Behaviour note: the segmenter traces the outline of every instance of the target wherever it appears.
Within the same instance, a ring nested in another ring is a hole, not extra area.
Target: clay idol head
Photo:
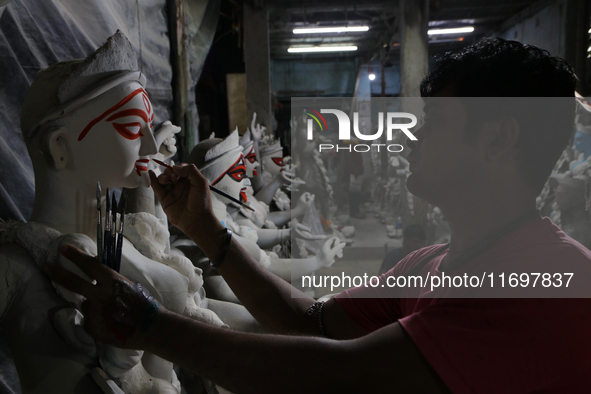
[[[247,129],[246,133],[240,137],[239,143],[243,148],[243,153],[245,161],[246,169],[247,176],[250,178],[258,176],[258,169],[260,164],[257,159],[254,147],[254,143],[251,139],[250,131]]]
[[[283,149],[278,140],[276,143],[265,146],[260,149],[260,153],[264,171],[268,171],[270,174],[275,175],[279,174],[284,168],[283,153]]]
[[[76,174],[79,180],[92,184],[98,181],[104,186],[133,188],[139,185],[150,186],[150,180],[146,170],[150,155],[157,153],[153,132],[154,109],[145,90],[146,80],[144,75],[138,71],[137,56],[133,46],[119,30],[100,48],[85,59],[78,59],[60,62],[40,71],[27,93],[21,114],[21,129],[36,171],[63,170]]]
[[[250,183],[246,177],[246,171],[245,160],[242,152],[243,148],[238,144],[239,140],[238,131],[236,128],[226,139],[212,138],[203,141],[196,145],[188,158],[188,162],[196,165],[204,176],[206,177],[211,185],[235,198],[245,202],[247,201],[246,188]],[[216,195],[219,198],[226,204],[233,203],[229,200],[223,197]]]

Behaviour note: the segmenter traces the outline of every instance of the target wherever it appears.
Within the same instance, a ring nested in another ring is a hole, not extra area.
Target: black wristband
[[[218,268],[222,264],[229,249],[232,237],[232,232],[228,229],[226,227],[226,232],[224,236],[224,239],[222,244],[220,256],[219,257],[215,263],[210,261],[210,266],[214,268]]]

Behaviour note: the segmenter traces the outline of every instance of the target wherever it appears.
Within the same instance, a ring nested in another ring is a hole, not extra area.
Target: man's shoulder
[[[447,245],[441,244],[437,244],[435,245],[431,245],[417,250],[410,253],[399,262],[393,269],[388,272],[388,274],[392,274],[397,276],[405,273],[409,271],[418,264],[429,256],[436,254],[444,250]]]
[[[561,261],[573,263],[582,263],[591,264],[591,251],[574,239],[569,236],[548,218],[545,218],[530,224],[510,235],[500,242],[498,252],[512,254],[524,260]]]

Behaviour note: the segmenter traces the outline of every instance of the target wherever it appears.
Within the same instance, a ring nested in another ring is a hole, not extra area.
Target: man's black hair
[[[409,225],[404,229],[403,234],[403,238],[408,238],[415,237],[419,238],[423,240],[426,240],[426,235],[424,231],[421,226],[413,224],[414,225]]]
[[[486,38],[455,53],[448,52],[440,60],[433,71],[428,74],[421,83],[421,96],[430,97],[445,88],[452,88],[455,96],[462,97],[565,97],[574,99],[532,100],[531,105],[524,104],[524,100],[496,100],[494,105],[496,109],[495,114],[488,113],[489,117],[494,116],[514,116],[519,123],[520,133],[517,145],[519,149],[517,162],[527,184],[535,191],[540,192],[559,157],[570,141],[573,131],[575,101],[574,96],[576,80],[572,67],[562,59],[550,55],[548,51],[515,41],[510,41],[498,38]],[[466,100],[471,121],[475,122],[487,120],[485,114],[480,110],[470,111],[471,100]],[[478,101],[472,100],[472,106],[475,106]]]

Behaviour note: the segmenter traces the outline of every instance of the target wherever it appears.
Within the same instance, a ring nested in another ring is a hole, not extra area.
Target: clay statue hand
[[[296,223],[291,228],[295,230],[296,237],[299,238],[306,240],[323,240],[327,238],[327,236],[322,234],[317,234],[319,235],[312,234],[310,228],[300,223]]]
[[[263,133],[266,129],[266,127],[259,125],[261,124],[256,124],[256,119],[257,115],[258,114],[254,113],[253,118],[251,122],[250,133],[251,131],[251,136],[254,141],[259,141],[262,137]]]
[[[156,196],[159,200],[164,211],[172,224],[189,236],[199,238],[199,232],[205,229],[209,232],[223,229],[222,224],[214,217],[208,181],[193,164],[181,164],[168,168],[158,177],[150,170],[151,184]]]
[[[342,250],[345,247],[346,243],[340,242],[338,237],[332,237],[326,241],[316,256],[321,267],[330,267],[334,262],[336,258],[342,258],[343,254]]]
[[[175,155],[177,151],[175,134],[179,133],[181,130],[181,128],[172,124],[170,121],[166,121],[155,127],[154,133],[156,144],[157,149],[158,147],[158,154],[151,156],[157,159],[163,161]]]
[[[306,182],[299,178],[296,178],[294,173],[293,173],[286,171],[281,171],[277,176],[281,179],[282,183],[282,184],[295,186],[302,185],[306,184]]]
[[[295,169],[296,171],[297,165],[294,163],[286,163],[284,159],[284,171],[286,171],[290,173],[295,174]]]
[[[44,268],[51,279],[66,288],[87,298],[82,304],[81,309],[84,316],[84,329],[93,337],[99,341],[119,348],[130,349],[142,349],[141,343],[146,331],[150,327],[158,313],[164,308],[157,303],[141,285],[135,284],[100,262],[94,257],[90,256],[74,246],[66,245],[61,248],[62,254],[76,265],[92,279],[96,280],[96,285],[56,264],[47,264]]]
[[[295,209],[296,216],[298,216],[305,215],[314,203],[315,195],[312,194],[308,192],[304,192],[300,197]]]

